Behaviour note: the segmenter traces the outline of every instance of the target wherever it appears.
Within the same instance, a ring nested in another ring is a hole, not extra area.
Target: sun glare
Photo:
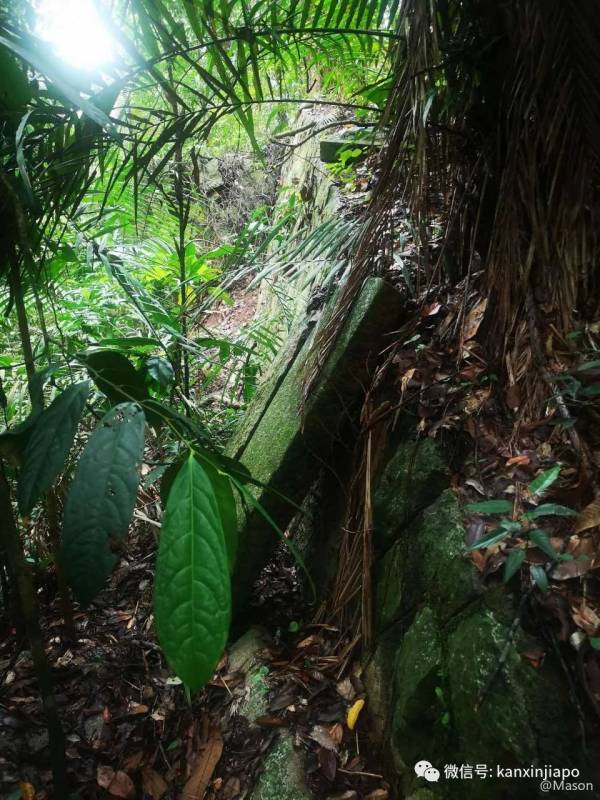
[[[37,34],[52,45],[56,55],[72,66],[82,68],[92,68],[110,64],[115,57],[115,43],[100,16],[93,0],[42,0],[38,11]]]

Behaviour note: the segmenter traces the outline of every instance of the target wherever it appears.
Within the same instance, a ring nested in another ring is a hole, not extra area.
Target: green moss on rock
[[[380,629],[384,630],[401,617],[403,595],[402,588],[405,564],[404,555],[404,548],[400,543],[396,543],[386,554],[381,561],[379,566],[375,592],[376,602],[375,601],[377,623]]]
[[[405,773],[403,782],[405,792],[414,786],[415,780],[413,765],[425,757],[433,763],[443,756],[447,735],[447,709],[444,702],[446,694],[442,676],[443,666],[442,637],[436,617],[431,607],[424,607],[417,615],[412,625],[403,638],[396,661],[393,677],[392,757],[397,770]]]
[[[263,770],[255,788],[250,795],[251,800],[310,800],[313,796],[306,785],[304,776],[305,772],[303,752],[294,747],[292,737],[288,734],[282,734],[268,752],[264,763]]]
[[[393,453],[380,477],[374,497],[374,516],[376,543],[381,550],[386,550],[399,536],[406,523],[435,499],[449,484],[449,471],[436,442],[429,438],[416,441],[403,440],[392,445]]]
[[[457,497],[449,489],[427,508],[418,524],[409,526],[405,534],[406,560],[405,568],[407,593],[406,602],[409,607],[414,607],[424,600],[435,610],[441,620],[447,620],[476,597],[480,591],[472,565],[464,557],[464,527],[462,513]]]
[[[464,558],[464,531],[462,515],[458,501],[452,491],[446,491],[403,531],[401,540],[397,541],[380,561],[376,581],[376,618],[380,629],[384,629],[403,616],[411,614],[424,602],[431,606],[442,620],[447,620],[476,597],[480,591],[473,568]]]
[[[481,609],[461,621],[448,638],[448,656],[447,663],[456,731],[459,738],[460,756],[465,763],[479,763],[509,765],[524,765],[536,763],[538,754],[535,737],[530,724],[527,697],[531,689],[533,675],[527,673],[528,668],[522,662],[514,646],[510,646],[501,672],[487,691],[488,682],[496,669],[508,639],[508,628],[496,620],[488,610]],[[531,787],[527,781],[514,781],[511,786],[505,781],[504,789],[510,788],[512,798],[531,797]],[[481,789],[476,796],[494,797],[494,780],[489,780],[487,794]],[[478,699],[486,691],[485,703],[478,708]]]
[[[266,678],[270,670],[264,665],[257,665],[248,672],[246,679],[246,696],[240,706],[239,713],[247,718],[250,722],[254,722],[257,718],[267,713],[268,707],[268,695],[269,687]]]
[[[295,514],[294,505],[302,502],[314,480],[317,469],[329,462],[340,426],[352,418],[352,408],[358,413],[360,399],[363,395],[369,358],[379,350],[382,333],[394,323],[402,308],[401,295],[381,278],[370,278],[366,282],[345,322],[331,354],[322,368],[320,376],[301,413],[307,364],[311,340],[306,342],[272,395],[241,451],[238,442],[232,441],[227,450],[228,455],[239,453],[241,462],[257,480],[270,488],[262,489],[252,486],[251,490],[262,507],[283,531]],[[252,508],[241,521],[239,548],[233,582],[234,604],[237,615],[244,615],[251,588],[260,571],[268,561],[279,539],[261,512]]]

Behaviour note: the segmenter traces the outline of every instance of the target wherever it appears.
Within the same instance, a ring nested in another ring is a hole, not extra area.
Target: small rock
[[[259,627],[251,627],[248,631],[235,642],[232,646],[229,653],[229,670],[231,673],[238,672],[247,672],[257,659],[257,656],[259,652],[269,646],[269,637],[265,630]]]
[[[264,762],[264,767],[256,786],[250,796],[250,800],[312,800],[312,794],[308,789],[305,782],[305,772],[304,755],[302,751],[294,747],[292,735],[286,733],[281,735],[268,752]]]

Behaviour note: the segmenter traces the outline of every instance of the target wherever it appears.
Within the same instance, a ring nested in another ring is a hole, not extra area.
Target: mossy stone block
[[[329,138],[320,140],[320,160],[324,163],[333,163],[337,162],[343,150],[356,150],[358,151],[348,158],[346,164],[354,163],[363,159],[376,149],[375,145],[371,141],[361,140],[353,141],[348,139],[334,138]]]
[[[268,698],[269,686],[266,679],[270,669],[265,665],[256,665],[247,672],[246,681],[246,694],[239,708],[239,714],[247,718],[250,723],[254,723],[258,717],[265,715],[268,709]]]
[[[449,469],[441,454],[439,446],[433,439],[426,438],[418,440],[403,440],[394,443],[392,453],[378,482],[374,497],[374,518],[376,546],[381,550],[386,550],[398,538],[407,522],[432,502],[448,487],[450,476]]]
[[[265,512],[284,531],[296,512],[294,504],[300,504],[310,489],[318,469],[330,460],[337,433],[357,409],[368,371],[369,357],[378,352],[382,334],[394,324],[402,307],[401,295],[380,278],[370,278],[366,282],[344,324],[332,352],[322,368],[317,382],[301,413],[308,356],[312,339],[306,342],[273,393],[239,455],[239,459],[253,477],[269,488],[251,490],[262,509],[253,508],[242,518],[237,563],[233,581],[234,603],[236,614],[243,614],[254,582],[280,540],[261,512]],[[227,452],[233,455],[235,444]]]
[[[449,489],[441,495],[417,518],[404,529],[401,539],[394,544],[379,561],[375,583],[375,610],[378,629],[384,629],[402,617],[412,614],[424,602],[433,608],[441,620],[447,620],[478,596],[480,591],[473,566],[464,559],[464,530],[462,514],[457,498]]]
[[[428,507],[417,522],[408,526],[403,536],[406,557],[405,568],[405,602],[408,609],[418,607],[419,603],[426,602],[433,608],[442,621],[449,619],[478,596],[481,591],[472,564],[465,559],[463,515],[458,500],[452,491],[447,490]]]
[[[376,744],[380,745],[387,738],[387,734],[391,727],[393,712],[393,678],[396,659],[401,646],[405,628],[401,623],[397,623],[378,637],[377,645],[365,667],[363,676],[368,700],[369,727],[372,738]]]
[[[405,550],[401,543],[396,543],[385,555],[379,564],[375,584],[375,616],[378,628],[384,631],[401,617],[403,605],[403,586],[405,563]]]
[[[302,752],[294,747],[293,740],[290,734],[283,732],[269,750],[264,761],[263,770],[255,787],[250,796],[251,800],[311,800],[313,796],[307,787],[305,781],[304,757]]]
[[[496,669],[509,637],[509,628],[498,622],[488,610],[480,609],[460,621],[448,638],[448,654],[447,665],[455,730],[458,737],[459,753],[456,757],[464,763],[500,764],[507,766],[535,764],[538,756],[535,736],[529,721],[527,696],[532,687],[532,675],[527,673],[528,668],[522,662],[515,647],[511,644],[501,672],[487,690],[489,680]],[[501,789],[511,792],[511,798],[531,798],[532,786],[529,781],[498,782],[488,778],[483,787],[479,781],[466,796],[495,798],[494,792]],[[478,699],[487,691],[483,705],[478,708]]]
[[[442,637],[436,615],[430,607],[425,606],[418,614],[403,638],[396,661],[393,676],[392,758],[397,770],[403,774],[403,788],[407,794],[414,786],[416,777],[413,768],[415,763],[424,758],[434,763],[443,757],[447,733],[447,709],[444,704],[446,693],[443,684],[443,662]]]

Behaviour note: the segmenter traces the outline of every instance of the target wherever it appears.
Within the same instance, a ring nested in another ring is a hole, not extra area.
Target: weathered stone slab
[[[466,800],[494,800],[502,796],[524,800],[538,796],[539,779],[478,778],[453,780],[444,777],[444,764],[484,764],[495,770],[496,766],[549,765],[581,769],[582,780],[598,784],[598,743],[594,742],[594,756],[586,761],[581,752],[580,731],[561,667],[549,658],[536,670],[523,655],[531,650],[531,637],[520,630],[511,633],[516,601],[507,587],[497,584],[485,589],[479,585],[475,569],[464,557],[462,512],[455,496],[448,490],[400,530],[399,537],[382,558],[375,579],[377,618],[380,628],[374,653],[364,673],[374,732],[384,744],[387,774],[399,796],[422,796]],[[414,774],[414,764],[424,758],[441,771],[440,782],[430,783]]]
[[[255,788],[250,795],[251,800],[310,800],[313,796],[307,787],[305,781],[304,753],[295,747],[292,735],[286,732],[279,735],[278,739],[268,752],[264,764],[263,770]]]
[[[366,157],[377,149],[373,142],[368,140],[359,140],[353,141],[349,139],[335,138],[328,138],[320,140],[320,160],[324,163],[335,163],[338,159],[341,152],[347,149],[357,150],[360,152],[348,158],[346,163],[354,163]]]
[[[449,484],[450,475],[448,467],[441,455],[439,446],[433,439],[427,438],[423,439],[405,438],[398,441],[392,441],[389,448],[390,456],[378,482],[374,498],[374,519],[376,543],[378,550],[385,551],[398,537],[402,529],[409,520],[435,500]]]
[[[379,563],[377,570],[375,597],[376,620],[380,629],[384,629],[405,615],[413,614],[422,603],[427,602],[436,612],[442,620],[447,620],[477,597],[479,590],[473,568],[464,558],[464,530],[462,516],[458,501],[452,491],[446,491],[419,516],[405,527],[400,538],[386,553]]]
[[[227,454],[238,458],[254,478],[269,488],[255,489],[254,496],[261,507],[283,531],[309,490],[318,468],[328,461],[338,433],[352,418],[353,408],[362,395],[370,360],[374,361],[382,342],[382,334],[393,327],[402,309],[401,296],[381,279],[372,278],[367,280],[344,326],[301,417],[306,360],[312,339],[307,341],[275,387],[249,435],[247,429],[243,432],[244,442],[237,437],[229,445]],[[277,535],[260,510],[252,508],[246,511],[242,524],[236,571],[233,581],[236,610],[243,613],[253,582],[271,555],[278,541]]]
[[[398,773],[403,775],[403,783],[405,790],[413,789],[415,782],[414,764],[425,758],[435,765],[443,757],[447,738],[449,721],[446,695],[443,688],[443,665],[442,636],[435,613],[426,605],[417,615],[413,623],[403,638],[396,660],[393,673],[393,697],[392,742],[394,766]]]

